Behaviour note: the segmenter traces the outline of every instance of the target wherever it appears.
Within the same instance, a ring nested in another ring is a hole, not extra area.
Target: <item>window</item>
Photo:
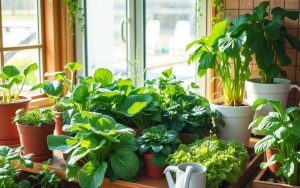
[[[43,46],[41,33],[41,4],[40,0],[1,0],[0,19],[1,17],[0,24],[2,28],[0,35],[0,57],[0,62],[1,66],[10,64],[14,65],[20,69],[24,69],[27,65],[33,63],[37,63],[41,71],[43,67],[42,54]],[[31,74],[27,79],[25,87],[26,93],[33,95],[40,94],[39,91],[35,92],[29,92],[30,87],[40,82],[42,78],[42,71],[37,72]]]

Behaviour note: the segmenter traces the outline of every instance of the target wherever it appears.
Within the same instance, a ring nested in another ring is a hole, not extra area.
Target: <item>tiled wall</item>
[[[251,13],[253,7],[257,5],[264,0],[225,0],[225,13],[232,18],[238,15],[246,13]],[[300,87],[300,52],[295,52],[297,50],[291,49],[289,45],[286,45],[286,50],[288,54],[293,60],[292,64],[284,68],[287,71],[288,77],[294,84],[298,84]],[[300,10],[300,0],[270,0],[269,12],[273,8],[278,6],[283,7],[290,10]],[[286,19],[285,24],[288,29],[288,31],[299,39],[300,39],[300,20],[295,21],[287,20]],[[300,100],[300,93],[294,90],[290,92],[289,99],[289,106],[298,105]],[[251,67],[252,77],[258,77],[258,70],[255,64],[252,62]]]

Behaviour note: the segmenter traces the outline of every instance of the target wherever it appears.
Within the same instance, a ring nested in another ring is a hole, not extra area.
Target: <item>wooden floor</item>
[[[108,178],[105,178],[104,182],[102,186],[102,187],[107,188],[168,188],[167,183],[165,178],[157,180],[147,178],[147,177],[143,176],[141,177],[140,177],[138,182],[134,183],[121,181],[119,180],[113,183],[113,184],[109,182]],[[64,161],[62,153],[58,152],[54,152],[54,156],[51,164],[49,165],[49,169],[51,169],[55,170],[57,174],[61,179],[65,179],[65,170],[63,170],[63,166],[67,165],[66,164],[65,159]],[[21,165],[19,168],[25,171],[34,173],[38,173],[41,168],[42,164],[43,163],[37,162],[34,163],[34,168],[31,169]],[[249,147],[253,147],[254,145],[259,139],[255,138],[251,138],[250,140]],[[245,185],[245,187],[249,188],[253,186],[250,180],[249,184]],[[75,183],[79,180],[75,179]]]

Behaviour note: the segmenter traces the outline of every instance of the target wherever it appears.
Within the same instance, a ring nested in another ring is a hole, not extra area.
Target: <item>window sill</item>
[[[30,106],[43,107],[48,107],[52,105],[53,104],[49,101],[48,97],[42,97],[33,99],[32,100],[30,104]]]

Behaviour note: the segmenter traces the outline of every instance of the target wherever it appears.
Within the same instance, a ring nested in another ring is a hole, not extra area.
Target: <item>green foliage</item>
[[[66,175],[68,180],[71,181],[77,176],[78,162],[82,162],[83,166],[79,172],[79,184],[84,188],[96,188],[102,185],[104,175],[109,176],[112,180],[120,178],[126,180],[132,179],[137,173],[139,169],[139,160],[134,152],[137,148],[134,137],[135,135],[133,130],[128,128],[121,124],[117,123],[112,117],[98,113],[83,111],[80,113],[76,113],[71,120],[71,125],[65,127],[65,130],[70,133],[74,134],[74,137],[64,136],[56,136],[52,135],[48,136],[48,145],[51,150],[59,150],[69,154],[67,162]]]
[[[154,157],[152,158],[152,162],[155,166],[159,167],[163,167],[166,165],[165,161],[169,154],[170,154],[176,150],[180,142],[178,139],[178,135],[176,131],[170,130],[168,131],[164,125],[158,125],[158,126],[143,130],[141,136],[137,138],[137,142],[139,146],[139,151],[141,154],[145,153],[149,153],[154,154]]]
[[[208,100],[194,92],[192,90],[198,89],[198,87],[195,83],[191,83],[188,89],[183,88],[183,82],[176,80],[176,77],[172,73],[172,68],[166,70],[162,72],[162,76],[155,79],[146,81],[146,87],[149,92],[154,96],[159,106],[162,110],[162,123],[166,125],[168,129],[174,130],[178,132],[183,132],[192,133],[191,141],[199,138],[199,136],[211,130],[214,134],[217,130],[213,127],[212,118],[221,119],[217,112],[212,112],[210,109]]]
[[[198,62],[198,76],[204,76],[208,69],[215,69],[217,74],[220,78],[222,82],[223,90],[223,100],[226,105],[230,105],[237,106],[242,105],[243,101],[245,85],[245,81],[250,77],[249,63],[251,60],[251,55],[248,49],[243,47],[246,41],[246,37],[245,32],[233,33],[231,31],[232,23],[229,29],[226,28],[230,20],[225,20],[219,22],[213,26],[211,36],[205,36],[187,45],[187,51],[192,47],[197,45],[197,49],[191,54],[188,60],[188,63],[194,62]]]
[[[252,14],[244,14],[235,18],[232,22],[229,30],[232,35],[237,35],[240,33],[246,33],[247,39],[244,46],[250,50],[251,54],[255,54],[255,59],[260,71],[261,79],[262,83],[272,83],[274,78],[280,75],[286,77],[286,72],[282,68],[282,66],[286,66],[291,64],[292,60],[287,54],[285,48],[286,43],[289,43],[294,50],[300,51],[300,41],[295,37],[289,33],[284,25],[284,21],[288,19],[295,20],[299,19],[299,11],[294,11],[286,10],[280,7],[273,8],[270,16],[268,14],[267,7],[269,6],[269,2],[265,1],[266,2],[261,2],[258,6],[254,8]],[[268,19],[268,15],[269,17],[272,19]]]
[[[268,104],[272,106],[273,112],[270,112],[269,115],[260,117],[251,123],[250,127],[252,128],[254,133],[262,133],[267,135],[255,144],[255,149],[254,147],[256,153],[263,153],[270,148],[274,148],[278,151],[268,161],[261,164],[261,168],[266,168],[272,164],[279,163],[281,166],[275,175],[284,177],[288,184],[293,185],[298,185],[300,181],[298,174],[298,168],[300,160],[300,154],[298,150],[298,146],[300,142],[300,117],[299,113],[300,107],[291,107],[285,110],[284,110],[279,101],[275,101],[264,99],[260,99],[255,101],[253,105],[253,109],[259,109],[264,106]]]
[[[42,164],[41,169],[40,169],[38,174],[32,175],[28,177],[35,180],[39,182],[32,187],[49,188],[55,188],[62,187],[61,180],[55,173],[55,170],[49,170],[49,165],[51,162],[51,160],[47,160]]]
[[[229,141],[219,140],[214,136],[210,137],[207,137],[194,143],[189,145],[185,145],[181,144],[177,150],[167,158],[167,163],[171,165],[177,165],[181,163],[190,162],[195,162],[200,163],[207,167],[207,187],[214,188],[218,187],[225,181],[231,184],[237,182],[239,177],[243,174],[243,172],[246,167],[248,160],[248,153],[245,147],[241,144],[235,141]]]
[[[19,175],[21,171],[19,170],[18,169],[19,164],[22,164],[29,168],[33,168],[33,164],[29,159],[32,155],[28,155],[24,156],[19,154],[23,149],[22,147],[19,147],[15,149],[12,149],[6,146],[0,146],[0,187],[7,188],[16,188],[20,187],[24,188],[25,186],[29,187],[29,183],[28,182],[24,180],[18,183],[16,183],[16,179]]]
[[[225,4],[224,0],[212,0],[212,4],[214,8],[215,6],[215,14],[213,18],[213,23],[215,24],[222,20],[222,15],[224,14]]]
[[[55,118],[53,114],[50,109],[42,109],[35,108],[35,109],[28,111],[23,110],[25,109],[21,109],[17,110],[16,114],[14,118],[14,122],[15,122],[22,125],[39,127],[41,126],[50,125],[55,123]]]
[[[1,68],[0,77],[3,81],[0,85],[0,90],[2,93],[1,103],[11,103],[16,102],[20,100],[19,96],[22,91],[26,81],[29,74],[37,70],[39,66],[35,63],[31,64],[24,68],[25,69],[21,72],[16,66],[12,65],[6,65]]]
[[[76,21],[81,25],[81,31],[84,32],[85,30],[85,16],[83,8],[80,5],[81,0],[64,0],[63,2],[68,9],[70,24],[71,25],[69,25],[72,30],[73,34],[75,34],[74,31],[74,25]]]
[[[49,97],[50,101],[54,102],[54,106],[53,109],[58,112],[61,112],[65,110],[69,109],[69,106],[64,104],[62,101],[62,95],[64,90],[64,86],[66,86],[67,90],[67,92],[72,92],[76,86],[74,84],[75,82],[77,70],[78,71],[82,69],[82,64],[75,62],[69,62],[65,67],[70,73],[71,76],[69,80],[67,77],[67,72],[61,72],[46,73],[45,76],[54,76],[55,80],[52,81],[46,80],[43,82],[32,87],[31,90],[43,89],[44,93]]]

